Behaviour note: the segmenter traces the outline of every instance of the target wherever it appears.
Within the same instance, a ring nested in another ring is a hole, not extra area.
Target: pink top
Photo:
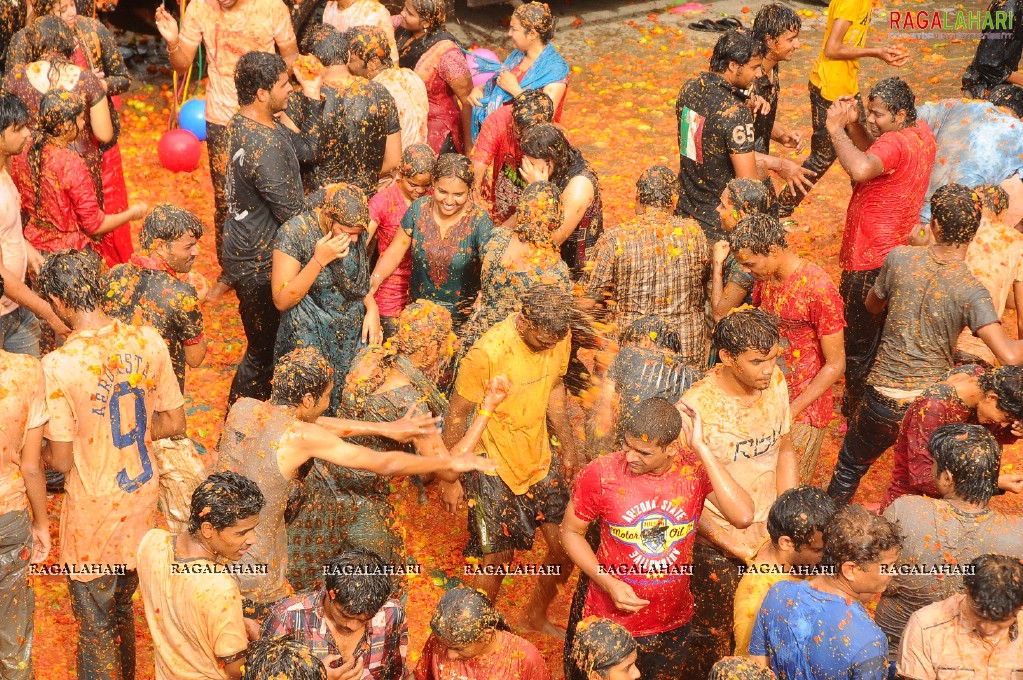
[[[406,202],[396,182],[374,196],[369,202],[370,218],[379,225],[376,232],[379,254],[383,254],[391,243],[409,206]],[[380,286],[375,295],[380,315],[387,317],[397,317],[409,303],[408,289],[412,271],[411,248],[394,271]]]

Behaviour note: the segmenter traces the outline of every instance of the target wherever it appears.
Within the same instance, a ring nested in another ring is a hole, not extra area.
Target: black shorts
[[[551,467],[546,477],[528,488],[524,494],[516,495],[499,476],[475,472],[466,473],[461,477],[468,509],[468,524],[469,540],[464,552],[465,556],[478,558],[484,555],[510,550],[531,550],[537,528],[544,524],[560,524],[564,516],[568,500],[568,491],[561,477],[557,459],[552,459]]]

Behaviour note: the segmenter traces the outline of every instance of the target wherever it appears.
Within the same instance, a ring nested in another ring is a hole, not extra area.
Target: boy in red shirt
[[[753,503],[748,493],[737,484],[704,441],[701,416],[684,402],[680,405],[692,421],[685,429],[689,449],[696,452],[698,460],[674,443],[685,425],[678,409],[667,400],[655,397],[642,402],[625,432],[626,449],[591,462],[579,473],[561,528],[562,543],[569,556],[592,581],[586,596],[583,616],[606,617],[624,626],[636,639],[640,649],[636,664],[644,678],[669,680],[680,677],[694,602],[690,589],[691,559],[695,531],[705,500],[709,498],[729,522],[743,529],[753,519]],[[596,555],[584,537],[592,521],[600,519],[601,539]]]

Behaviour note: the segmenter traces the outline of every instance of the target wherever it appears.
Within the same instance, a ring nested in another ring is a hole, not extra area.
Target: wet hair
[[[36,17],[42,17],[54,14],[55,15],[61,4],[60,0],[34,0],[33,5]]]
[[[837,510],[825,527],[823,534],[824,547],[821,562],[821,567],[831,567],[839,574],[844,562],[852,562],[862,568],[871,563],[879,562],[882,554],[888,550],[900,548],[902,544],[898,523],[891,522],[887,518],[870,512],[860,505],[847,505]]]
[[[522,298],[521,315],[532,327],[552,334],[560,338],[566,337],[569,331],[573,306],[571,295],[555,284],[547,283],[537,283],[528,289]]]
[[[640,402],[626,424],[625,433],[632,437],[646,441],[651,441],[660,446],[665,446],[678,439],[683,423],[682,418],[674,404],[662,397],[651,397]]]
[[[347,39],[347,32],[341,32],[329,24],[322,24],[314,29],[316,31],[314,41],[310,38],[310,45],[307,49],[307,53],[311,54],[317,58],[323,66],[329,67],[347,64],[349,56],[349,43]]]
[[[368,227],[370,219],[367,200],[362,189],[354,185],[343,183],[330,184],[326,189],[324,200],[321,210],[327,217],[347,227],[359,227],[363,229]]]
[[[286,62],[279,55],[258,51],[251,51],[242,56],[237,63],[234,76],[238,102],[240,106],[247,106],[256,101],[259,89],[270,92],[282,74],[287,72]]]
[[[838,508],[833,500],[820,488],[806,485],[789,489],[777,497],[770,509],[767,521],[767,529],[773,543],[777,545],[782,536],[789,536],[797,549],[812,542],[815,531],[823,532],[827,524]]]
[[[1004,621],[1017,614],[1023,605],[1023,564],[1018,558],[1004,555],[990,554],[983,554],[971,561],[972,570],[963,576],[963,585],[967,595],[981,617],[989,621]]]
[[[546,161],[551,164],[551,168],[549,180],[563,188],[571,177],[585,169],[586,165],[580,151],[570,144],[561,129],[553,124],[544,123],[534,125],[524,132],[520,141],[521,152],[526,156]]]
[[[748,178],[734,178],[727,183],[726,187],[729,198],[735,209],[745,215],[756,214],[771,214],[772,196],[763,182]]]
[[[664,317],[654,314],[647,314],[633,321],[622,333],[620,337],[621,346],[632,345],[637,345],[646,340],[653,342],[655,346],[677,354],[681,354],[681,340],[677,331],[673,329]]]
[[[996,491],[1001,462],[1001,446],[986,428],[980,425],[963,423],[946,423],[936,428],[930,436],[927,444],[928,450],[936,464],[936,473],[947,471],[953,479],[955,496],[972,503],[987,503]]]
[[[459,586],[446,592],[439,600],[431,619],[430,628],[437,640],[447,647],[461,648],[480,641],[491,630],[508,630],[507,625],[487,598],[481,591],[465,586]]]
[[[287,678],[291,680],[328,680],[325,666],[309,647],[290,636],[264,637],[250,643],[247,650],[242,680],[276,680],[280,678]]]
[[[756,255],[769,255],[771,246],[777,246],[780,250],[788,247],[786,233],[778,220],[767,214],[750,214],[740,219],[732,232],[727,236],[732,252],[736,252],[744,248]]]
[[[881,101],[894,117],[901,111],[905,112],[905,124],[909,125],[916,121],[916,114],[915,95],[909,85],[899,77],[889,77],[875,84],[869,95],[869,99],[877,99]]]
[[[1008,108],[1018,117],[1023,119],[1023,88],[1009,84],[1001,84],[992,89],[989,95],[989,101],[995,106]]]
[[[69,62],[74,54],[76,43],[72,30],[63,19],[55,15],[39,16],[33,22],[28,31],[29,58],[33,61],[37,61],[56,58],[60,61]],[[51,75],[50,79],[51,87],[57,80]]]
[[[392,579],[386,572],[387,565],[379,555],[365,550],[357,549],[350,549],[330,559],[324,566],[324,584],[327,595],[345,614],[355,617],[370,617],[376,614],[388,599],[393,586]]]
[[[998,400],[998,408],[1007,414],[1015,420],[1023,420],[1023,366],[1003,366],[987,370],[977,379],[981,387],[985,392],[994,392]]]
[[[514,10],[512,17],[517,18],[527,32],[531,30],[535,31],[543,43],[547,44],[553,39],[555,32],[555,21],[549,6],[545,3],[534,1],[521,5]]]
[[[677,174],[665,166],[661,165],[655,165],[645,170],[640,176],[636,183],[639,205],[663,208],[673,207],[679,196],[680,188],[678,183]]]
[[[333,369],[327,360],[315,349],[311,347],[297,348],[279,358],[275,367],[272,381],[271,402],[279,405],[294,406],[299,405],[306,394],[310,394],[318,400],[326,391],[333,378]]]
[[[533,182],[523,192],[517,204],[517,218],[513,231],[520,240],[536,245],[554,247],[553,234],[563,224],[564,212],[560,189],[550,182]]]
[[[713,343],[721,351],[727,351],[733,358],[748,350],[752,350],[767,353],[778,343],[780,338],[776,320],[764,311],[751,307],[741,307],[730,312],[717,323],[713,332]]]
[[[535,124],[552,122],[554,115],[554,104],[550,96],[540,89],[530,89],[522,92],[512,99],[512,119],[520,134]]]
[[[265,499],[256,483],[244,476],[232,471],[223,471],[211,475],[199,484],[192,494],[191,498],[188,531],[194,536],[204,522],[209,522],[217,532],[235,525],[239,521],[259,514],[265,505]]]
[[[375,58],[379,60],[384,68],[390,68],[393,64],[390,43],[385,32],[380,27],[363,25],[352,28],[349,40],[349,53],[368,63]]]
[[[42,195],[41,186],[44,158],[43,150],[48,145],[56,143],[57,138],[63,134],[68,124],[77,125],[77,119],[85,109],[85,103],[81,97],[62,89],[55,89],[43,95],[38,111],[36,127],[27,158],[35,192],[35,206],[38,211]]]
[[[620,624],[606,618],[586,617],[578,623],[570,654],[572,662],[581,675],[588,678],[590,673],[596,672],[601,678],[607,678],[611,669],[622,663],[639,648],[632,634]]]
[[[949,183],[938,188],[931,197],[932,223],[937,222],[939,233],[935,233],[936,240],[943,244],[964,245],[970,243],[978,230],[982,216],[982,206],[980,197],[976,192],[961,184]]]
[[[428,31],[432,31],[442,27],[446,21],[446,4],[444,0],[412,0],[412,6],[425,28],[429,25]]]
[[[442,348],[451,336],[452,328],[451,312],[444,307],[426,299],[420,299],[404,308],[398,318],[397,329],[391,341],[395,352],[406,357],[410,356],[428,344],[435,344]]]
[[[470,159],[463,155],[455,153],[445,153],[438,156],[433,169],[433,181],[435,183],[444,178],[456,178],[465,183],[467,187],[471,187],[474,181],[474,173],[472,163]]]
[[[93,311],[99,307],[103,296],[103,287],[100,274],[101,260],[93,250],[69,250],[53,253],[44,261],[38,279],[39,291],[42,297],[50,300],[57,299],[70,309],[81,312]]]
[[[436,162],[436,155],[431,147],[425,144],[414,144],[405,148],[402,154],[399,167],[400,174],[407,178],[422,174],[429,174],[432,176]]]
[[[776,680],[777,676],[769,669],[761,666],[748,657],[728,656],[717,661],[711,669],[708,680]]]
[[[9,128],[16,127],[24,127],[28,125],[30,120],[28,108],[18,96],[10,93],[0,94],[0,133],[6,132]]]
[[[1001,186],[993,184],[984,184],[973,189],[979,196],[982,203],[982,207],[995,215],[999,215],[1008,209],[1009,205],[1009,198],[1008,194]]]
[[[769,38],[776,40],[789,31],[794,31],[798,34],[801,29],[801,20],[798,14],[788,6],[777,3],[770,3],[761,7],[758,11],[753,22],[752,31],[755,36],[763,40]]]
[[[747,29],[734,29],[726,32],[718,39],[713,49],[709,67],[713,73],[722,73],[726,71],[730,63],[734,62],[740,66],[744,66],[756,57],[763,57],[766,53],[766,45],[763,39]]]
[[[197,216],[185,209],[168,203],[158,203],[146,217],[138,238],[143,249],[150,249],[156,240],[162,240],[168,243],[174,242],[186,235],[192,235],[197,239],[201,238],[204,232],[203,223]]]

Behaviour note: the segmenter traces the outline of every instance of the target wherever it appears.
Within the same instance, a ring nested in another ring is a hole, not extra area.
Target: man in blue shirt
[[[823,572],[807,581],[783,581],[771,587],[760,610],[749,646],[750,655],[763,666],[769,666],[778,676],[787,680],[814,680],[818,678],[846,678],[858,680],[883,680],[888,677],[887,638],[859,601],[884,591],[890,579],[902,543],[898,525],[859,506],[850,505],[838,510],[824,529],[824,549],[820,567]]]

